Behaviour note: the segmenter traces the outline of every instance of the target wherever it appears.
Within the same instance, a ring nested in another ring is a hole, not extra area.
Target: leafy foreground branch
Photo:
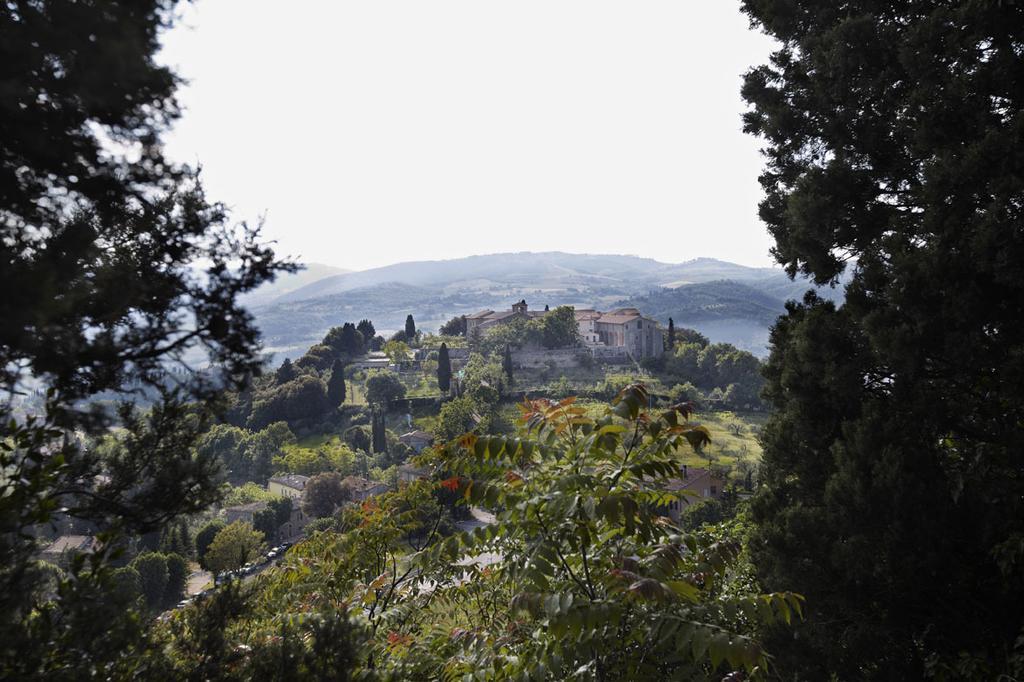
[[[440,474],[435,482],[422,481],[345,511],[336,518],[336,532],[323,532],[294,548],[283,565],[260,578],[247,610],[219,624],[235,653],[232,671],[242,677],[267,664],[267,646],[313,670],[310,653],[318,645],[351,668],[332,670],[336,677],[403,679],[680,679],[765,676],[770,658],[758,641],[759,628],[800,618],[803,598],[792,593],[757,594],[736,525],[684,535],[663,513],[680,494],[665,492],[667,480],[679,474],[678,451],[708,443],[707,430],[688,422],[691,406],[682,403],[661,414],[646,411],[647,395],[643,386],[630,386],[621,393],[603,417],[591,419],[570,400],[524,402],[521,435],[513,438],[467,434],[426,455]],[[203,628],[186,628],[207,605],[176,614],[161,634],[180,674],[191,674],[206,657],[196,652]],[[492,510],[495,522],[444,537],[446,507],[456,495],[459,503]],[[339,627],[347,616],[347,639],[326,644],[312,628]],[[305,640],[301,655],[281,647]]]

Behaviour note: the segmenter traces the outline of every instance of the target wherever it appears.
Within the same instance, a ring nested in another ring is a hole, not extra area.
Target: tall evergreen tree
[[[514,385],[513,372],[513,366],[510,345],[506,343],[504,351],[502,366],[503,371],[507,378],[509,388]]]
[[[368,343],[376,334],[376,330],[371,320],[363,318],[356,326],[356,328],[362,335],[364,342]]]
[[[341,406],[346,400],[345,365],[340,359],[336,359],[333,364],[327,384],[327,395],[329,403],[332,407]]]
[[[1022,677],[1024,665],[1024,485],[1020,455],[1024,448],[1024,155],[1024,6],[1011,2],[925,1],[826,3],[807,0],[744,0],[744,11],[780,44],[770,63],[748,73],[742,93],[754,107],[745,117],[745,129],[766,139],[768,164],[760,180],[767,194],[759,213],[775,239],[774,255],[790,274],[805,273],[821,284],[835,282],[846,267],[852,270],[842,308],[811,295],[791,305],[772,331],[766,394],[776,410],[764,430],[763,484],[754,501],[754,559],[767,589],[789,586],[806,594],[809,618],[798,634],[775,642],[782,671],[808,678],[887,679]]]
[[[275,382],[278,386],[293,380],[297,377],[297,373],[290,359],[286,358],[283,363],[279,367],[275,373]]]
[[[196,173],[165,158],[161,137],[178,116],[177,75],[157,58],[162,34],[178,17],[172,0],[105,3],[46,0],[5,3],[0,13],[0,354],[0,469],[5,472],[0,525],[0,679],[34,679],[74,676],[69,671],[100,671],[109,678],[130,677],[126,670],[139,657],[138,620],[103,585],[107,552],[79,565],[57,593],[43,588],[33,528],[51,525],[56,514],[110,532],[106,546],[119,546],[119,534],[147,535],[178,517],[205,509],[220,496],[215,462],[188,454],[210,418],[204,409],[223,386],[241,387],[261,366],[257,329],[238,297],[285,269],[259,241],[258,230],[231,225],[224,207],[207,200]],[[116,458],[78,445],[79,435],[109,437],[112,414],[87,408],[97,395],[119,391],[131,400],[129,380],[142,383],[157,400],[145,417],[123,409]],[[181,374],[188,382],[169,393],[163,374],[168,367],[191,367],[191,353],[204,350],[214,371]],[[47,396],[32,419],[11,412],[14,398],[29,382]]]
[[[372,448],[374,453],[381,453],[386,451],[387,447],[386,439],[385,416],[385,411],[381,408],[374,408],[372,413],[371,424],[371,436]]]
[[[439,389],[443,393],[448,393],[451,387],[452,369],[448,349],[445,343],[442,343],[438,352],[437,378]]]
[[[408,314],[406,320],[404,329],[406,337],[410,341],[414,339],[416,335],[416,327],[414,319],[412,314]]]
[[[675,343],[675,333],[674,320],[670,317],[668,322],[667,343],[667,348],[669,351],[673,350]]]

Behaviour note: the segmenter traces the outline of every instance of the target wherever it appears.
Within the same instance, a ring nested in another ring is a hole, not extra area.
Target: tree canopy
[[[806,678],[1020,677],[1024,668],[1019,649],[1024,610],[1024,486],[1019,461],[1024,435],[1024,325],[1022,201],[1024,194],[1024,90],[1021,86],[1024,7],[1011,2],[922,2],[832,4],[797,0],[747,0],[742,5],[753,23],[780,43],[770,62],[747,73],[742,93],[751,106],[744,127],[767,143],[760,215],[775,239],[774,256],[792,274],[804,273],[818,283],[833,283],[845,269],[849,282],[841,308],[812,294],[791,305],[772,331],[766,393],[776,411],[764,431],[763,484],[755,500],[755,559],[766,585],[799,585],[808,597],[809,618],[798,639],[786,638],[779,652],[783,671]]]
[[[385,407],[392,401],[404,397],[406,390],[404,385],[395,373],[381,370],[371,373],[366,382],[366,398],[368,402],[374,405]]]
[[[205,560],[209,570],[216,574],[234,571],[259,558],[264,548],[264,534],[254,529],[251,524],[241,521],[235,521],[221,529],[215,536],[206,553]]]

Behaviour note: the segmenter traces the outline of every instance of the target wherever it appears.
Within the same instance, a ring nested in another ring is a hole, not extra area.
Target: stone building
[[[541,317],[546,313],[542,311],[529,311],[525,298],[517,303],[513,304],[510,310],[498,312],[488,309],[466,316],[466,336],[471,335],[476,329],[482,333],[496,325],[508,323],[516,319],[531,319]]]
[[[574,311],[582,344],[589,350],[595,359],[628,361],[659,357],[664,353],[662,332],[657,322],[651,318],[643,316],[637,308],[621,308],[607,313],[591,309],[580,309]],[[521,300],[506,311],[483,310],[467,317],[467,336],[477,330],[482,333],[498,325],[509,323],[516,319],[533,319],[545,316],[546,311],[530,311],[525,300]]]
[[[720,475],[710,469],[699,467],[690,467],[682,465],[679,478],[673,478],[666,482],[664,489],[670,492],[681,493],[679,500],[671,502],[662,512],[678,524],[681,520],[683,511],[687,506],[708,498],[719,499],[724,491],[725,481]]]
[[[593,322],[594,333],[600,345],[623,348],[627,354],[635,360],[660,357],[663,353],[663,337],[657,322],[650,318],[645,317],[635,308],[624,308],[601,314]]]
[[[296,474],[290,474],[281,476],[271,477],[268,482],[267,488],[269,492],[279,496],[289,497],[295,500],[301,499],[309,477]]]

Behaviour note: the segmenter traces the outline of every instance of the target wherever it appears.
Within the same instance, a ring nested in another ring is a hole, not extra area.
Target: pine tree
[[[406,319],[404,331],[405,331],[406,338],[410,341],[414,339],[416,335],[416,327],[414,319],[412,314],[408,314]]]
[[[514,386],[512,357],[510,345],[506,343],[503,359],[502,368],[507,378],[508,386],[510,387]]]
[[[346,386],[344,374],[345,369],[345,365],[340,359],[336,359],[333,364],[327,386],[327,396],[331,406],[340,406],[345,402],[346,396]]]
[[[445,343],[442,343],[438,353],[437,377],[439,389],[442,393],[448,393],[451,387],[452,371],[448,349]]]
[[[674,348],[675,342],[675,332],[674,321],[670,316],[668,323],[667,348],[670,352]]]
[[[1018,3],[908,0],[894,3],[829,3],[807,0],[744,0],[744,11],[779,43],[770,63],[748,73],[742,94],[753,107],[745,116],[745,130],[765,138],[767,165],[760,179],[766,194],[759,213],[775,240],[773,253],[790,274],[804,273],[820,284],[834,283],[847,268],[846,302],[839,307],[812,294],[793,304],[773,328],[765,394],[775,410],[763,431],[762,483],[751,508],[757,529],[750,546],[765,589],[787,586],[807,595],[808,618],[797,634],[774,642],[780,677],[810,679],[1019,678],[1024,669],[1018,642],[1024,627],[1024,489],[1020,453],[1024,451],[1024,299],[1022,205],[1024,181],[1023,9]]]

